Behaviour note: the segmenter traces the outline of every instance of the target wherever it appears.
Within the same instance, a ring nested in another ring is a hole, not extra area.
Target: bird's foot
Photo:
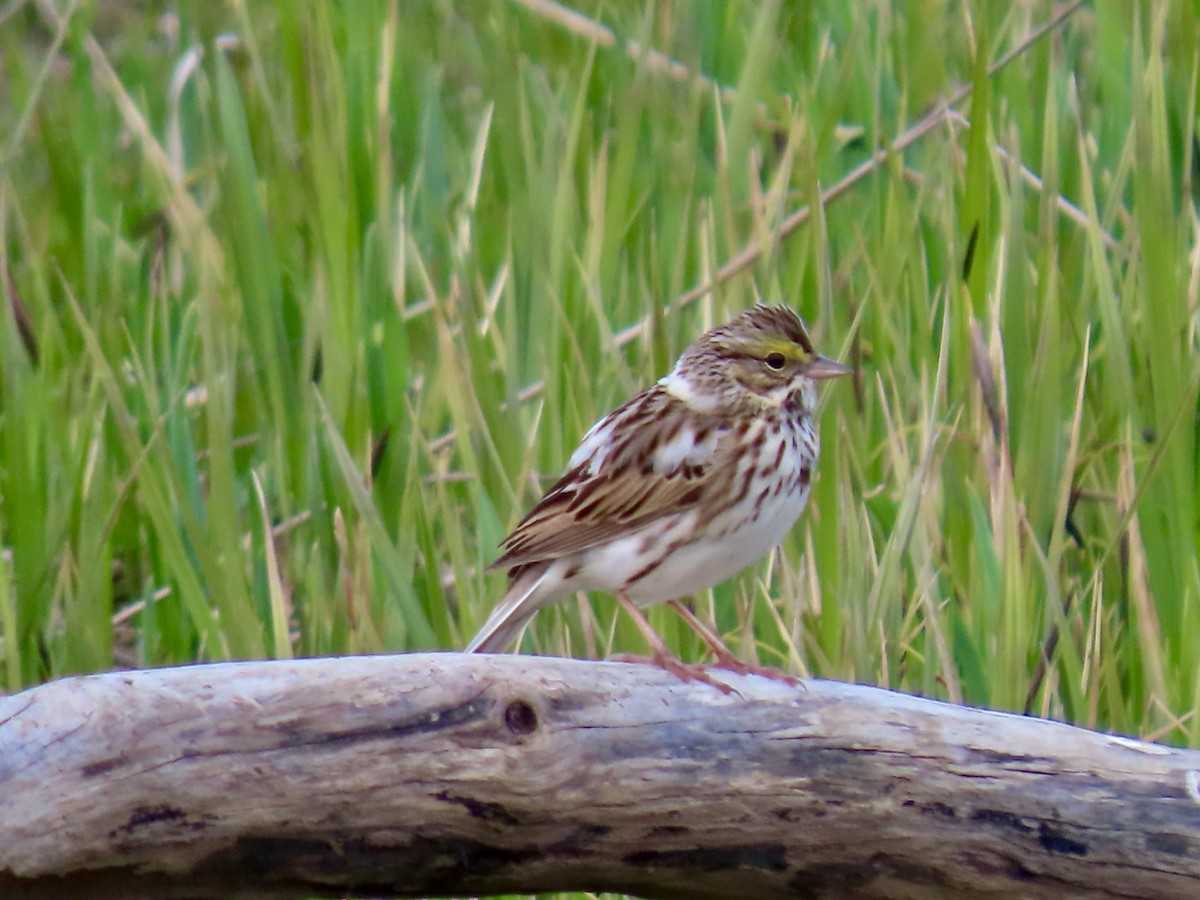
[[[677,599],[667,601],[685,623],[701,638],[715,657],[714,666],[742,675],[755,675],[787,683],[791,686],[803,686],[800,680],[779,670],[747,663],[736,657],[721,638],[695,615],[689,608]]]
[[[739,675],[752,675],[786,683],[793,687],[803,687],[803,682],[798,678],[775,668],[748,663],[738,658],[727,650],[725,651],[714,651],[715,658],[714,667],[727,670]]]
[[[709,675],[702,665],[686,663],[669,653],[665,652],[648,657],[620,653],[609,658],[613,661],[654,665],[661,668],[685,682],[695,681],[714,687],[725,695],[736,694],[741,695],[731,686]]]

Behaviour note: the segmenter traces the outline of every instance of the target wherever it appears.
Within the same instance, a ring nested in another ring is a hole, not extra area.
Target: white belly
[[[623,593],[641,607],[694,593],[724,581],[766,555],[783,540],[803,510],[809,494],[809,479],[816,454],[815,437],[808,430],[794,447],[789,447],[777,469],[765,471],[767,459],[760,459],[757,473],[746,492],[747,502],[708,519],[707,510],[697,508],[665,518],[610,543],[584,552],[571,586]],[[775,457],[774,448],[762,452],[773,465]],[[774,486],[781,480],[785,487],[776,493]]]

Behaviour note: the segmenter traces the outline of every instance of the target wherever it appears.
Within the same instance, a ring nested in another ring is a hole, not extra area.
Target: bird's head
[[[700,336],[682,355],[671,374],[663,380],[666,387],[698,411],[709,407],[711,411],[732,406],[765,409],[787,408],[789,412],[800,415],[810,413],[815,405],[817,382],[851,373],[853,368],[820,354],[814,348],[803,321],[794,311],[787,307],[758,305],[729,322]]]

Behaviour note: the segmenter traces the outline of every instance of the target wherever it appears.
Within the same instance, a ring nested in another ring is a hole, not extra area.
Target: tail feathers
[[[534,569],[521,573],[479,631],[467,646],[464,652],[501,652],[514,642],[532,617],[539,609],[556,598],[554,588],[560,579],[554,573],[554,567],[543,569]]]

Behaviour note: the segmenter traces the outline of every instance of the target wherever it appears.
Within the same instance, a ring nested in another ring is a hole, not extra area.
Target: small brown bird
[[[785,537],[805,506],[818,455],[818,438],[813,419],[818,382],[847,374],[853,369],[817,353],[799,316],[787,307],[758,306],[695,340],[666,377],[593,425],[572,456],[564,474],[502,543],[503,555],[489,568],[509,570],[509,590],[468,646],[467,651],[500,651],[513,641],[536,611],[578,590],[601,590],[613,593],[634,616],[662,665],[686,678],[703,677],[670,656],[637,608],[676,599],[719,583],[770,552]],[[737,662],[719,640],[679,603],[672,602],[718,655],[719,664],[744,671],[754,669]]]

